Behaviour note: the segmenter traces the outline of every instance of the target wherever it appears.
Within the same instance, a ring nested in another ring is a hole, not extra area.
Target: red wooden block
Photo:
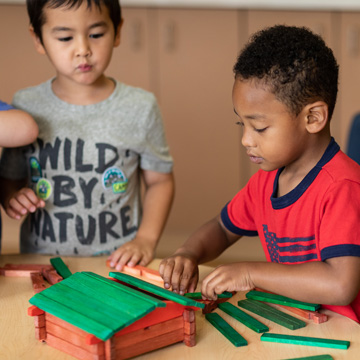
[[[186,333],[184,336],[184,340],[183,340],[185,345],[189,347],[192,347],[196,345],[196,338],[195,334],[187,335]]]
[[[28,315],[31,316],[37,316],[45,314],[46,313],[42,310],[33,305],[28,308]]]
[[[72,344],[62,339],[60,339],[50,334],[48,334],[46,340],[46,342],[48,345],[53,347],[68,354],[73,356],[78,359],[83,360],[105,360],[105,356],[104,355],[100,355],[92,354],[83,349]]]
[[[184,322],[184,334],[187,335],[191,335],[196,333],[196,323],[195,321],[193,322]]]
[[[79,334],[79,335],[84,337],[85,339],[88,334],[88,333],[81,329],[57,317],[48,313],[45,313],[45,315],[46,323],[50,322],[57,325],[69,330],[74,333]]]
[[[116,360],[116,352],[115,347],[114,340],[112,337],[105,342],[105,359],[108,360]]]
[[[49,283],[49,284],[53,285],[63,280],[63,278],[55,271],[57,270],[51,269],[43,269],[43,271],[42,273],[44,277]]]
[[[190,322],[194,322],[195,320],[195,312],[194,310],[186,309],[185,308],[183,315],[184,321]]]
[[[34,323],[35,327],[45,327],[45,314],[37,316],[34,316]]]
[[[0,268],[0,275],[1,275],[9,277],[30,277],[31,273],[32,273],[36,270],[24,270],[8,269]]]
[[[46,328],[44,327],[35,327],[35,338],[40,341],[42,341],[46,340],[47,336]]]
[[[141,329],[164,322],[171,319],[181,316],[184,312],[190,310],[185,310],[184,306],[171,301],[165,300],[167,305],[165,309],[163,308],[157,308],[153,311],[141,319],[138,320],[134,323],[123,329],[114,335],[116,336],[122,336],[125,334]]]
[[[86,333],[81,335],[78,333],[73,332],[68,329],[62,327],[47,320],[46,325],[46,331],[47,333],[71,343],[72,344],[81,348],[90,353],[98,355],[104,355],[105,351],[104,350],[104,343],[102,342],[95,344],[89,346],[86,342]]]
[[[5,264],[3,268],[5,269],[12,270],[33,270],[37,272],[41,272],[44,268],[47,269],[53,269],[53,266],[49,264]]]
[[[35,272],[30,274],[31,279],[34,292],[37,293],[38,293],[44,290],[46,287],[45,281],[41,273],[39,272]]]
[[[90,345],[94,345],[102,342],[103,341],[92,334],[88,334],[85,339],[86,344]]]
[[[117,344],[116,349],[116,360],[126,359],[158,349],[184,340],[184,335],[182,329],[176,329],[176,330],[155,336],[130,345],[125,345],[122,347]]]

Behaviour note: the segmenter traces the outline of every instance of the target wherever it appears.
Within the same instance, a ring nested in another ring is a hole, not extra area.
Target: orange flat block
[[[174,331],[152,337],[145,340],[141,340],[134,344],[121,346],[123,347],[116,346],[116,360],[126,359],[146,353],[184,340],[184,335],[182,329],[176,329]]]
[[[184,337],[184,324],[183,317],[181,316],[174,319],[159,323],[155,325],[151,326],[138,330],[119,336],[114,337],[115,341],[115,345],[116,349],[119,349],[134,345],[148,339],[155,339],[159,336],[170,333],[176,330],[181,330],[182,336],[178,341],[182,341]]]
[[[8,269],[0,268],[0,275],[6,276],[9,277],[30,277],[33,272],[37,270],[24,270]]]
[[[42,275],[43,274],[39,272],[35,272],[30,274],[31,279],[34,292],[37,293],[38,293],[46,289],[46,286],[45,281]]]
[[[5,264],[3,268],[5,269],[12,270],[33,270],[39,272],[40,272],[44,269],[54,269],[52,265],[48,264]]]
[[[115,336],[122,336],[125,334],[138,330],[164,322],[183,315],[184,311],[188,311],[190,310],[185,310],[184,306],[173,302],[168,300],[163,301],[167,304],[165,309],[163,308],[157,308],[153,311],[122,330],[115,334]],[[195,315],[193,317],[195,320]]]
[[[68,329],[62,327],[47,320],[46,325],[46,330],[47,334],[50,334],[56,337],[64,340],[87,351],[87,352],[98,355],[105,355],[104,346],[104,341],[97,344],[92,345],[88,345],[86,341],[86,335],[73,332]]]
[[[123,268],[122,272],[124,272],[128,274],[138,276],[142,276],[142,271],[141,267],[137,266],[132,267],[125,265]]]
[[[33,305],[28,308],[28,315],[31,316],[37,316],[45,314],[45,312],[37,307]]]
[[[83,349],[72,344],[62,339],[56,337],[50,334],[47,334],[46,342],[49,346],[53,347],[74,357],[81,360],[105,360],[105,356],[103,355],[98,355],[92,354]]]
[[[314,323],[318,324],[326,322],[328,320],[328,316],[325,314],[320,313],[316,311],[317,312],[311,312],[310,317],[311,321],[312,319]]]

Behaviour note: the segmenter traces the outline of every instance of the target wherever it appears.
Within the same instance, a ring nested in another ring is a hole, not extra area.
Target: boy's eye
[[[238,125],[242,127],[243,125],[244,127],[244,123],[243,123],[239,121],[235,123],[237,124],[235,125]]]
[[[267,128],[267,127],[259,129],[253,129],[257,132],[260,133],[264,132]]]
[[[67,42],[73,39],[71,38],[73,37],[68,36],[70,37],[63,37],[58,39],[58,40],[63,42]]]
[[[90,38],[96,39],[101,37],[105,34],[101,33],[97,33],[99,34],[92,34],[91,33]]]

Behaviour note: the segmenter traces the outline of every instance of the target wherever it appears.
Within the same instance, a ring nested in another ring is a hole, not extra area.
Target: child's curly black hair
[[[262,30],[254,34],[240,54],[234,67],[235,78],[245,79],[257,79],[263,81],[278,100],[285,104],[292,113],[298,115],[307,104],[320,100],[324,101],[328,106],[330,120],[335,106],[338,88],[338,77],[339,67],[331,49],[327,47],[323,39],[306,28],[281,25],[277,25]]]

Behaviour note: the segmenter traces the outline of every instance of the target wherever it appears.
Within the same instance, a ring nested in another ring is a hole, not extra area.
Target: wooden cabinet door
[[[345,151],[347,148],[347,144],[351,123],[352,120],[355,114],[360,112],[360,29],[360,12],[355,12],[353,13],[341,13],[341,47],[340,70],[340,94],[339,98],[341,109],[341,121],[342,125],[341,130],[341,144],[345,145]]]
[[[239,129],[235,124],[236,118],[233,111],[232,98],[233,74],[232,70],[238,51],[247,37],[240,38],[238,28],[238,11],[215,10],[174,10],[160,9],[158,13],[157,31],[158,43],[158,88],[157,93],[165,120],[167,135],[175,162],[174,171],[176,179],[176,197],[167,228],[168,231],[187,235],[198,227],[205,221],[218,214],[222,208],[240,188],[240,142]]]
[[[151,64],[150,33],[149,29],[150,25],[150,21],[149,10],[145,8],[125,8],[122,8],[122,14],[124,21],[121,31],[121,39],[120,46],[114,49],[112,60],[106,72],[107,75],[127,84],[148,90],[153,91],[151,84]]]

